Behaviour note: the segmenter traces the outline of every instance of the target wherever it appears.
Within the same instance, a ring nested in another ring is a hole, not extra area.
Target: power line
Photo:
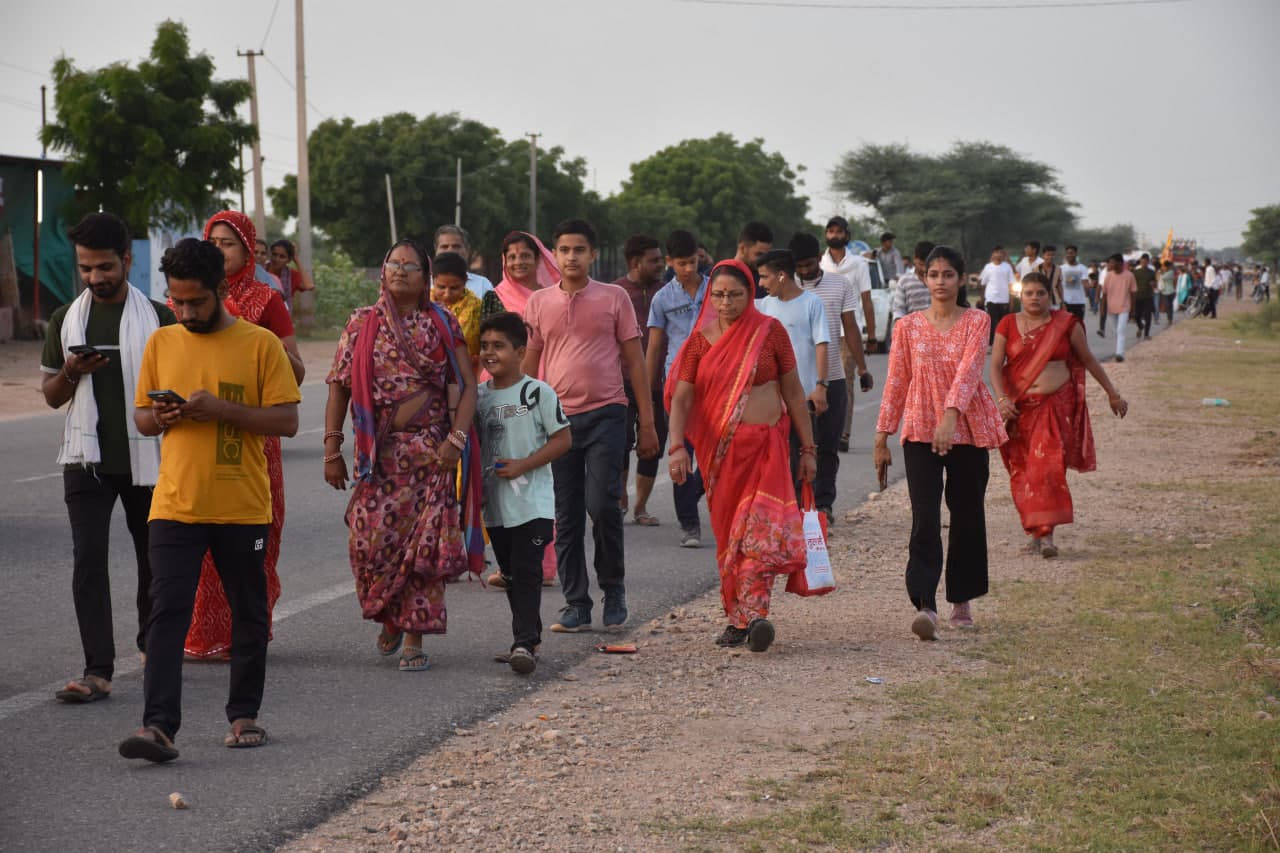
[[[16,64],[0,60],[0,65],[8,68],[37,76],[43,79],[49,79],[50,75],[46,72],[42,72]]]
[[[266,62],[281,78],[288,86],[296,92],[297,88],[295,84],[265,53],[262,57]],[[308,99],[306,104],[323,119],[327,119],[331,117],[325,113]]]
[[[790,9],[865,10],[902,11],[957,11],[980,10],[1016,11],[1046,9],[1073,9],[1077,8],[1163,5],[1192,2],[1192,0],[1078,0],[1074,2],[1052,2],[1042,3],[1020,2],[1007,3],[991,2],[969,2],[951,5],[916,3],[864,2],[822,3],[801,1],[789,2],[783,0],[679,0],[685,4],[739,7],[766,7]]]
[[[264,49],[275,19],[279,6],[279,0],[276,0],[271,13],[266,31],[262,39],[260,46],[260,50]]]

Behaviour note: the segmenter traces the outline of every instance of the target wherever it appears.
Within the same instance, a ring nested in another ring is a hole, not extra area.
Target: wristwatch
[[[825,388],[829,388],[829,381],[824,379],[818,379],[816,384]]]

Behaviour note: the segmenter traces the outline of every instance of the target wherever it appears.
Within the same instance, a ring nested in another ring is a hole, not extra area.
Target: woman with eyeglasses
[[[479,493],[472,488],[459,500],[456,469],[462,461],[465,483],[478,473],[475,439],[471,429],[476,403],[476,385],[466,341],[455,317],[429,300],[430,256],[418,243],[408,239],[397,242],[383,260],[380,295],[375,305],[355,310],[344,328],[328,379],[329,394],[325,414],[324,477],[336,489],[345,489],[349,474],[341,449],[347,408],[351,408],[355,438],[353,494],[345,518],[350,532],[349,554],[363,616],[382,625],[376,648],[385,657],[400,651],[399,671],[424,671],[429,663],[422,647],[422,635],[446,633],[445,584],[469,570],[478,573],[484,562],[478,526]]]
[[[801,441],[800,477],[811,484],[816,472],[816,450],[804,392],[796,371],[796,360],[785,328],[776,320],[761,313],[753,302],[754,275],[743,262],[727,259],[714,267],[700,316],[669,371],[664,397],[670,416],[670,473],[672,481],[681,485],[693,469],[684,438],[692,439],[704,483],[716,543],[722,601],[729,623],[715,643],[726,647],[745,645],[752,651],[764,652],[774,640],[775,630],[767,618],[774,579],[806,568],[806,548],[790,465],[790,433],[793,422]]]

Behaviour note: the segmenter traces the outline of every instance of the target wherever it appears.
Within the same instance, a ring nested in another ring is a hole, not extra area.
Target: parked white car
[[[896,290],[896,279],[886,282],[883,268],[878,258],[868,259],[870,275],[872,281],[871,300],[875,323],[875,340],[878,345],[877,352],[887,353],[891,344],[892,324],[890,307],[893,295]],[[865,340],[866,330],[864,322],[862,330]]]

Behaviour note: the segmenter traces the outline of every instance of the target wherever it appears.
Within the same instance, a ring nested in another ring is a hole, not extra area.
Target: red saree
[[[806,552],[801,515],[796,501],[789,460],[790,419],[785,413],[773,425],[740,423],[771,323],[749,300],[747,309],[701,358],[696,369],[695,398],[685,435],[692,441],[703,480],[716,544],[723,607],[733,626],[745,629],[753,619],[767,617],[774,578],[805,569]],[[670,369],[664,398],[668,412],[688,347],[687,341]],[[707,298],[691,338],[716,319],[712,299]],[[723,261],[716,267],[734,266],[752,280],[751,272],[737,260]]]
[[[225,659],[229,657],[231,646],[231,612],[211,554],[205,553],[191,623],[184,647],[188,656],[201,659]],[[247,248],[249,261],[239,274],[228,278],[227,308],[235,315],[249,322],[268,328],[279,335],[282,329],[273,328],[263,321],[274,298],[280,300],[280,296],[268,286],[253,279],[256,265],[253,259],[253,250],[256,244],[256,231],[250,219],[237,211],[224,211],[210,218],[203,231],[206,240],[215,224],[222,223],[231,227]],[[271,514],[264,565],[267,583],[267,602],[270,615],[281,594],[281,585],[277,571],[285,509],[281,440],[278,436],[265,436],[264,447],[270,484]]]
[[[1055,527],[1073,522],[1073,505],[1066,477],[1067,467],[1082,472],[1095,470],[1096,460],[1090,421],[1085,402],[1085,368],[1070,349],[1069,338],[1077,318],[1065,311],[1054,311],[1050,322],[1024,337],[1017,331],[1015,315],[1008,316],[1007,350],[1003,374],[1007,393],[1019,411],[1016,419],[1007,426],[1010,440],[999,448],[1010,478],[1013,499],[1026,534],[1040,538],[1051,535]],[[1060,358],[1065,343],[1070,378],[1060,389],[1049,395],[1028,392],[1049,361]]]

